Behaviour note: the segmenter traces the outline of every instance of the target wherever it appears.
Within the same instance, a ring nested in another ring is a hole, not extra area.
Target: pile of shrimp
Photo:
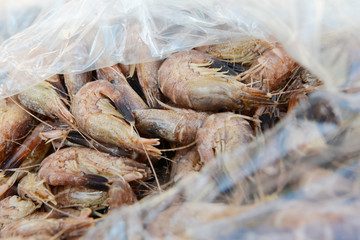
[[[0,238],[77,239],[114,209],[133,204],[176,185],[179,180],[191,174],[196,174],[222,154],[246,146],[272,128],[299,104],[306,104],[308,95],[322,86],[322,82],[289,56],[279,43],[257,39],[216,45],[198,47],[191,50],[175,53],[163,60],[133,65],[119,64],[80,74],[58,74],[15,96],[0,100]]]

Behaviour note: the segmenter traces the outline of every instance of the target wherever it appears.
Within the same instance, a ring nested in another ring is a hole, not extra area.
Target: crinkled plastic
[[[0,3],[0,21],[1,25],[0,32],[0,43],[1,43],[12,36],[30,26],[34,21],[42,12],[46,12],[53,8],[55,8],[65,3],[65,0],[19,0],[15,1],[9,0],[2,0]]]
[[[240,146],[236,151],[222,155],[198,174],[189,176],[165,192],[145,199],[134,205],[113,212],[88,233],[85,239],[150,239],[155,238],[186,239],[360,239],[359,188],[359,153],[360,149],[359,124],[360,109],[359,105],[360,49],[360,2],[355,0],[316,0],[290,1],[242,0],[205,1],[195,0],[169,1],[163,0],[84,0],[70,2],[55,10],[43,15],[30,27],[6,41],[0,48],[0,96],[5,97],[19,92],[57,73],[79,73],[118,63],[130,64],[163,58],[174,52],[202,45],[252,38],[276,39],[284,46],[291,56],[325,82],[326,90],[312,94],[308,104],[301,105],[272,130],[245,147]]]
[[[277,0],[273,1],[231,0],[218,1],[186,0],[167,1],[167,0],[81,0],[69,2],[61,7],[42,15],[35,24],[5,42],[0,48],[0,98],[20,92],[57,73],[74,73],[87,71],[121,62],[127,64],[163,58],[173,52],[191,48],[195,46],[241,39],[252,37],[261,38],[273,37],[280,41],[294,58],[326,82],[333,89],[352,81],[357,75],[357,69],[359,42],[359,16],[357,11],[360,5],[357,0],[337,1],[312,0],[300,1],[289,1]]]

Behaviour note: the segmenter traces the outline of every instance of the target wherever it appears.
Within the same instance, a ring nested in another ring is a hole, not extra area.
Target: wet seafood
[[[22,218],[34,212],[37,208],[34,203],[30,200],[23,200],[19,197],[14,195],[15,196],[10,196],[0,201],[0,229],[3,229],[4,226],[12,222]]]
[[[151,108],[159,108],[160,106],[158,102],[158,100],[162,101],[163,98],[159,88],[158,81],[158,70],[162,62],[163,61],[156,61],[152,62],[142,63],[136,65],[136,69],[138,78],[148,104]]]
[[[19,102],[24,106],[31,110],[51,118],[58,118],[62,121],[72,126],[75,122],[71,114],[66,105],[68,104],[65,98],[59,94],[57,86],[61,86],[60,81],[58,74],[48,79],[29,89],[22,92],[18,95]],[[63,95],[66,90],[62,90]]]
[[[48,203],[50,202],[56,205],[55,197],[50,190],[44,183],[44,180],[40,180],[36,174],[32,173],[28,173],[28,175],[22,178],[18,185],[18,192],[20,196],[24,199],[30,199],[36,202],[41,205],[43,203]]]
[[[232,152],[235,148],[244,146],[254,139],[254,134],[251,128],[249,123],[239,115],[231,113],[218,113],[210,116],[205,120],[202,126],[198,131],[197,136],[197,146],[200,156],[202,163],[207,163],[213,160],[218,154],[225,152]]]
[[[41,164],[39,172],[40,179],[44,179],[46,183],[56,186],[59,185],[64,185],[83,186],[100,190],[108,190],[107,182],[111,182],[120,179],[124,179],[127,181],[133,181],[139,179],[143,179],[149,177],[150,170],[145,165],[124,157],[115,157],[108,154],[99,152],[91,149],[78,147],[70,147],[68,148],[62,149],[48,156]]]
[[[1,237],[4,238],[17,237],[15,236],[26,237],[35,237],[39,235],[43,237],[46,236],[50,239],[55,236],[57,236],[60,238],[70,238],[79,237],[83,235],[87,230],[89,228],[93,226],[94,222],[93,218],[90,218],[89,215],[92,211],[84,211],[80,217],[72,218],[71,217],[56,219],[52,218],[46,219],[24,219],[13,222],[5,227],[1,232]]]
[[[202,124],[205,119],[208,115],[207,113],[196,112],[192,110],[175,108],[172,108],[167,110],[157,109],[140,109],[133,112],[136,120],[135,125],[139,132],[145,136],[154,137],[159,137],[167,140],[173,142],[185,145],[189,144],[195,141],[196,137],[196,133]]]
[[[156,139],[149,139],[143,138],[137,135],[131,125],[124,121],[124,119],[133,119],[132,114],[127,108],[121,110],[122,115],[114,108],[106,97],[110,98],[120,109],[124,106],[118,101],[122,97],[110,83],[104,80],[100,80],[86,84],[75,96],[71,108],[77,123],[79,127],[87,133],[93,138],[101,142],[114,145],[119,147],[123,147],[128,150],[137,152],[144,155],[147,154],[151,157],[159,158],[161,154],[160,150],[151,145],[158,145],[159,141]]]
[[[34,120],[26,111],[13,102],[13,100],[9,98],[0,100],[0,166],[5,160],[13,151],[17,145],[17,141],[21,141],[28,131],[32,128],[32,124]]]
[[[273,95],[257,89],[249,88],[244,84],[234,80],[234,76],[228,75],[219,68],[212,68],[212,64],[216,63],[217,60],[210,55],[195,50],[191,50],[173,54],[163,62],[159,70],[159,83],[162,93],[173,102],[181,106],[198,110],[207,111],[232,110],[241,110],[262,105],[276,105],[276,103],[270,99]]]

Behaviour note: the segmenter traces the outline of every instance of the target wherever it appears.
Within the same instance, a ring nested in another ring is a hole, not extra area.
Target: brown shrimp
[[[119,92],[121,97],[120,96],[119,100],[122,104],[122,105],[131,111],[136,109],[140,109],[149,108],[146,104],[130,85],[127,81],[125,77],[122,73],[120,69],[117,65],[114,65],[114,66],[103,68],[97,70],[98,78],[101,79],[105,79],[112,83]]]
[[[82,209],[83,208],[90,208],[95,210],[102,209],[109,206],[111,208],[117,208],[125,204],[132,204],[136,201],[136,197],[133,191],[130,186],[124,179],[120,181],[116,181],[112,183],[108,192],[97,190],[91,189],[81,186],[74,186],[68,185],[62,186],[58,186],[53,189],[57,203],[60,208],[67,208],[74,207]]]
[[[173,164],[172,164],[170,177],[175,183],[179,181],[180,179],[189,174],[200,171],[201,167],[200,160],[200,156],[197,150],[197,149],[196,145],[195,147],[185,149],[177,150],[175,155],[173,159]]]
[[[14,195],[6,198],[0,201],[0,229],[1,229],[6,225],[12,222],[22,218],[34,212],[37,208],[34,203],[30,200],[23,200],[18,196]]]
[[[275,105],[276,103],[270,99],[272,95],[260,90],[249,88],[244,84],[235,80],[233,76],[228,75],[219,68],[212,68],[212,64],[216,63],[216,59],[210,55],[193,50],[176,53],[172,55],[164,61],[159,70],[159,83],[162,93],[173,102],[181,106],[198,110],[207,111],[232,110],[242,110],[261,105]]]
[[[85,72],[87,73],[73,74],[64,74],[64,81],[71,100],[75,94],[79,91],[81,87],[92,80],[92,72]]]
[[[24,106],[31,110],[51,118],[58,118],[62,121],[72,126],[74,123],[73,117],[67,107],[68,103],[63,94],[65,94],[65,90],[62,90],[62,93],[58,94],[58,87],[61,86],[60,80],[58,74],[32,87],[22,92],[18,96],[19,102]]]
[[[248,40],[234,42],[230,42],[219,44],[203,46],[194,48],[197,50],[204,52],[213,56],[216,58],[222,59],[231,62],[240,63],[243,65],[251,64],[255,62],[265,51],[272,49],[275,45],[274,43],[258,39],[252,39]]]
[[[128,157],[136,160],[139,156],[135,152],[131,151],[126,151],[126,149],[105,143],[99,142],[86,136],[71,128],[67,125],[62,125],[58,123],[53,123],[53,128],[49,130],[42,131],[40,134],[41,138],[47,141],[51,142],[55,149],[65,146],[76,146],[80,147],[80,146],[92,148],[98,150],[102,152],[108,153],[114,156],[121,156]]]
[[[44,179],[46,183],[56,186],[59,185],[85,186],[91,188],[101,190],[108,190],[109,188],[107,182],[119,179],[124,179],[127,181],[132,181],[149,177],[151,171],[145,165],[124,157],[115,157],[108,154],[87,148],[79,147],[70,147],[61,149],[45,158],[40,167],[39,174],[40,179]]]
[[[7,157],[11,154],[17,145],[17,141],[21,140],[21,139],[32,127],[34,120],[25,110],[20,107],[10,98],[0,99],[0,165],[4,162]]]
[[[50,239],[55,236],[62,239],[64,238],[68,239],[71,238],[80,237],[84,234],[86,230],[93,226],[94,226],[94,219],[89,217],[91,211],[89,208],[90,211],[84,211],[80,217],[68,217],[57,219],[52,218],[46,219],[24,219],[13,222],[5,227],[1,232],[1,238],[20,237],[27,237],[27,238],[39,236],[46,237]]]
[[[236,148],[246,145],[254,139],[254,134],[249,123],[240,115],[228,112],[226,113],[222,113],[214,114],[208,117],[204,122],[202,126],[197,133],[197,146],[200,156],[202,163],[207,163],[213,160],[217,156],[222,153],[232,151]]]
[[[22,178],[18,185],[18,194],[24,199],[29,199],[34,201],[41,205],[43,203],[47,203],[52,202],[55,206],[56,204],[55,196],[52,193],[50,189],[44,184],[44,180],[40,180],[37,175],[38,174],[33,173],[29,173],[24,177]]]
[[[30,135],[26,137],[25,141],[22,144],[22,145],[17,148],[15,152],[6,159],[1,166],[1,168],[5,170],[7,169],[11,169],[19,167],[31,154],[31,153],[37,149],[39,149],[40,150],[35,153],[41,155],[46,154],[46,149],[49,150],[44,146],[46,145],[45,141],[41,139],[40,134],[46,127],[48,126],[43,123],[41,123],[32,131]],[[37,154],[36,157],[40,157]]]
[[[208,115],[207,113],[197,112],[190,109],[171,108],[166,110],[158,109],[141,109],[133,111],[135,118],[135,125],[138,131],[145,136],[153,136],[162,138],[168,140],[168,141],[185,145],[189,144],[195,141],[196,137],[196,133],[202,124],[205,119]]]
[[[283,47],[279,46],[267,51],[252,64],[248,70],[244,72],[239,75],[242,82],[248,84],[252,87],[261,89],[267,92],[273,92],[279,90],[286,85],[289,78],[298,65],[287,53]]]
[[[93,138],[98,141],[124,148],[128,150],[137,152],[143,155],[147,154],[151,157],[155,158],[159,158],[161,154],[160,150],[151,145],[158,145],[159,141],[156,139],[148,139],[138,136],[131,125],[127,123],[124,119],[133,119],[132,113],[119,102],[122,97],[112,84],[104,80],[99,80],[88,83],[80,89],[80,90],[75,96],[72,103],[71,108],[77,123],[79,127]],[[114,108],[109,99],[121,110],[121,113]]]
[[[161,92],[160,91],[158,81],[158,70],[162,62],[163,61],[153,61],[155,62],[151,62],[141,63],[136,65],[136,70],[139,82],[141,86],[148,104],[151,108],[159,108],[160,106],[158,100],[162,101],[163,100],[163,96]]]

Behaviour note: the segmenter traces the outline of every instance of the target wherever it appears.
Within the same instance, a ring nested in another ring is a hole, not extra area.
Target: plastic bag
[[[148,0],[84,0],[80,1],[71,1],[57,9],[41,16],[35,24],[5,42],[0,48],[0,98],[20,92],[57,73],[83,72],[110,65],[120,62],[126,64],[163,58],[173,52],[207,44],[247,38],[265,38],[272,36],[281,42],[294,58],[326,82],[329,87],[336,88],[355,78],[359,55],[356,51],[359,47],[359,18],[357,13],[360,3],[353,1],[311,1],[301,2],[295,1],[287,2],[280,0],[270,2],[245,0],[239,1],[214,1],[188,0],[184,1]],[[348,74],[355,75],[349,79]]]
[[[252,38],[276,39],[283,45],[292,57],[324,81],[328,90],[313,94],[309,104],[299,108],[274,129],[255,141],[249,146],[219,157],[217,161],[205,167],[199,175],[190,176],[162,194],[145,199],[136,204],[112,213],[89,232],[87,238],[105,239],[152,238],[238,239],[292,239],[354,239],[359,237],[358,190],[359,120],[358,95],[355,91],[359,84],[360,20],[358,13],[360,6],[359,1],[310,1],[264,1],[237,0],[212,1],[118,0],[84,0],[70,2],[38,19],[31,27],[7,40],[0,48],[0,96],[5,97],[19,92],[56,73],[84,72],[120,62],[127,64],[148,61],[165,57],[174,52],[202,45]],[[301,182],[302,176],[309,173],[321,177],[307,184]],[[324,166],[332,171],[320,174],[312,171],[321,171]]]
[[[2,27],[0,29],[0,44],[6,40],[17,33],[29,27],[42,12],[46,12],[53,8],[55,8],[65,3],[65,0],[53,0],[49,1],[41,0],[19,0],[15,1],[7,0],[3,0],[0,4],[0,22]]]

